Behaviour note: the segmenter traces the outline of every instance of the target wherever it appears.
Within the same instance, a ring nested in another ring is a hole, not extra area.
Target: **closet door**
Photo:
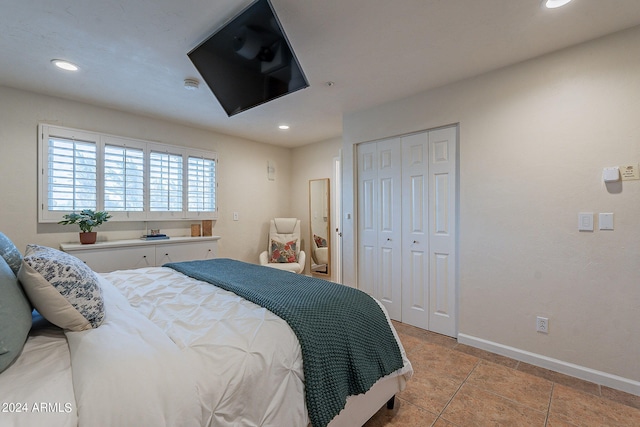
[[[358,231],[359,239],[358,262],[358,276],[359,288],[383,302],[392,319],[401,320],[401,272],[402,268],[401,263],[401,169],[400,142],[396,139],[358,145]]]
[[[363,291],[375,297],[377,274],[376,268],[377,264],[378,243],[378,222],[377,147],[377,143],[366,143],[358,146],[358,238],[358,288]]]
[[[429,240],[428,217],[429,209],[428,200],[428,164],[429,160],[428,151],[428,132],[406,136],[402,138],[402,250],[402,322],[425,329],[429,328]]]
[[[402,218],[401,191],[402,187],[401,176],[402,171],[401,158],[401,144],[398,138],[381,141],[377,143],[378,160],[379,211],[378,232],[378,278],[375,296],[383,303],[392,319],[402,321],[402,309],[401,305],[402,291],[402,234],[401,230]]]
[[[457,336],[457,295],[456,234],[457,178],[457,127],[450,127],[429,132],[429,231],[430,278],[429,283],[429,330],[450,336]]]
[[[456,252],[457,168],[457,127],[450,127],[386,140],[358,145],[358,287],[381,301],[387,309],[392,319],[453,337],[457,336],[457,256]]]

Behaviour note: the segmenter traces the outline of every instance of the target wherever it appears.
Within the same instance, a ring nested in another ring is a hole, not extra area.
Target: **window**
[[[215,159],[193,157],[189,156],[188,161],[188,210],[196,212],[216,211],[215,198],[215,178],[216,174]]]
[[[71,211],[85,209],[96,209],[97,166],[96,146],[94,142],[81,141],[53,137],[48,139],[47,153],[48,175],[47,197],[48,201],[47,205],[49,210],[56,211]]]
[[[104,209],[108,211],[144,211],[144,151],[138,148],[124,147],[106,144],[104,151]]]
[[[39,197],[40,207],[39,222],[58,222],[63,214],[84,209],[108,210],[113,216],[113,220],[149,220],[211,218],[217,218],[216,193],[216,172],[217,154],[210,152],[119,137],[41,124],[40,129],[40,157],[41,173]]]
[[[167,153],[150,152],[150,211],[170,211],[177,212],[183,210],[183,156]]]

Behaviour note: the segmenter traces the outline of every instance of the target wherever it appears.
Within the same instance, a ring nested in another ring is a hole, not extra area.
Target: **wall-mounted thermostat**
[[[616,165],[616,167],[608,167],[604,168],[603,173],[603,180],[605,183],[610,182],[615,182],[620,180],[620,174],[619,169]]]

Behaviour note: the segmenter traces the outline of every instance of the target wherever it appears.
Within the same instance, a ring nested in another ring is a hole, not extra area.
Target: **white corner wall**
[[[37,124],[41,122],[141,139],[216,151],[219,155],[218,188],[219,219],[214,222],[213,234],[223,236],[219,243],[219,255],[256,263],[259,253],[267,247],[269,218],[289,215],[291,207],[291,150],[220,134],[204,130],[81,103],[27,92],[0,86],[0,159],[2,207],[0,211],[0,230],[9,236],[22,252],[28,242],[57,247],[62,242],[78,241],[77,227],[52,224],[37,224]],[[117,223],[112,221],[98,228],[99,239],[138,238],[144,231],[144,223]],[[149,222],[149,228],[159,228],[171,236],[190,235],[190,221],[167,222]],[[273,161],[276,166],[276,180],[270,182],[267,177],[267,160]],[[234,211],[239,213],[239,221],[232,221]]]
[[[640,43],[640,26],[636,28],[405,99],[347,115],[344,119],[343,170],[344,283],[356,284],[354,148],[357,143],[455,123],[460,123],[459,336],[469,342],[506,354],[640,394],[640,180],[605,187],[601,179],[603,167],[640,162],[640,56],[635,54]],[[614,231],[598,231],[590,232],[578,232],[578,212],[614,212]],[[549,335],[535,332],[535,317],[549,317]]]
[[[311,242],[309,200],[309,180],[327,178],[333,181],[333,159],[338,156],[342,147],[342,138],[335,138],[292,149],[292,163],[291,167],[292,187],[292,215],[301,219],[301,228],[303,247],[307,254],[306,261],[305,273],[310,275],[310,254]],[[335,280],[333,268],[329,280]],[[331,247],[333,248],[336,242],[332,240]],[[330,226],[335,229],[335,223]]]

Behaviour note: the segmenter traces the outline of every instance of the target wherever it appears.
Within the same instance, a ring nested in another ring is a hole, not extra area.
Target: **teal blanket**
[[[400,350],[384,314],[376,302],[368,295],[356,289],[319,279],[229,259],[208,260],[171,263],[164,265],[196,279],[205,281],[236,294],[267,309],[286,321],[296,334],[302,349],[306,404],[313,427],[326,426],[345,406],[347,396],[365,393],[380,378],[401,368],[403,364]]]

